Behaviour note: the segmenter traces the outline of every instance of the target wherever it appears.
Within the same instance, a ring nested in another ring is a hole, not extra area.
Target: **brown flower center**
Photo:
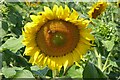
[[[100,4],[94,11],[92,14],[92,18],[96,19],[98,15],[99,16],[101,14],[104,7],[104,4]]]
[[[72,51],[73,51],[73,50],[76,46],[79,40],[79,29],[73,24],[72,23],[60,20],[51,20],[53,21],[49,21],[41,27],[36,36],[36,40],[37,44],[41,51],[47,55],[52,56],[61,56],[66,54]]]

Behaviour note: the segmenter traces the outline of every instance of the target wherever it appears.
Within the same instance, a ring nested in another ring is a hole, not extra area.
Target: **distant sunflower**
[[[88,13],[89,17],[92,18],[96,19],[100,14],[104,12],[107,6],[107,2],[96,2],[98,3],[94,4]]]
[[[31,15],[32,22],[29,22],[24,26],[23,33],[24,38],[23,43],[26,46],[24,54],[28,56],[30,56],[30,58],[29,62],[33,64],[33,65],[35,64],[39,66],[47,66],[51,69],[60,71],[61,68],[64,67],[64,70],[76,62],[81,59],[82,55],[86,53],[89,48],[90,50],[91,45],[93,45],[89,42],[95,39],[94,38],[91,34],[90,35],[91,29],[88,29],[87,26],[89,23],[89,21],[82,18],[80,19],[78,19],[79,16],[77,12],[73,9],[72,10],[74,11],[70,12],[70,10],[66,4],[64,10],[62,6],[58,7],[57,5],[54,5],[52,10],[48,7],[44,7],[44,12],[39,12],[38,15]]]
[[[117,5],[120,9],[120,0],[117,0]]]
[[[38,4],[39,6],[40,0],[36,0],[32,2],[33,1],[25,0],[26,5],[30,7],[36,7]]]

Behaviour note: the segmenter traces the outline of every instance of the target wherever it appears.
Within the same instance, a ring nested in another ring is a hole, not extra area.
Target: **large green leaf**
[[[14,78],[34,78],[34,77],[30,71],[28,70],[19,70],[21,71],[17,71],[16,76],[15,74]]]
[[[43,69],[41,70],[37,68],[39,67],[34,67],[36,66],[32,67],[31,68],[32,72],[37,75],[41,77],[45,77],[45,76],[47,73],[49,69],[46,67]],[[35,68],[36,68],[36,69],[35,70]]]
[[[107,51],[111,51],[113,47],[115,44],[114,45],[114,40],[109,41],[109,40],[106,41],[102,40],[103,45],[106,47]]]
[[[3,30],[8,31],[8,23],[4,21],[2,21],[2,29],[5,29]]]
[[[41,70],[40,69],[40,67],[39,67],[35,65],[36,66],[32,66],[29,68],[33,71]]]
[[[84,68],[80,67],[78,69],[76,65],[73,65],[69,70],[67,74],[68,77],[77,78],[82,78],[82,75],[83,69]]]
[[[93,64],[88,62],[85,67],[84,71],[83,72],[83,78],[86,78],[84,79],[89,78],[95,78],[93,79],[100,78],[106,78],[106,77],[102,71],[97,67]]]
[[[21,35],[18,39],[14,37],[12,37],[5,42],[0,48],[0,51],[4,51],[4,50],[8,49],[13,52],[16,53],[19,49],[23,47],[22,41],[23,37]]]
[[[2,22],[0,21],[0,37],[2,37],[6,35],[6,31],[3,28],[4,25],[2,24]],[[3,25],[3,26],[2,25]]]
[[[7,78],[12,78],[15,74],[16,76],[16,72],[14,68],[9,68],[3,67],[2,70],[3,75]]]

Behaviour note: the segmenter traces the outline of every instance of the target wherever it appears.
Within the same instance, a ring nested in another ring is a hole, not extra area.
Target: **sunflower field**
[[[120,80],[120,12],[120,0],[62,0],[1,0],[0,3],[0,79],[4,80],[9,79],[7,80],[22,79],[28,80],[30,79],[34,80],[39,79],[58,80],[65,79],[89,80],[87,79],[94,80]]]

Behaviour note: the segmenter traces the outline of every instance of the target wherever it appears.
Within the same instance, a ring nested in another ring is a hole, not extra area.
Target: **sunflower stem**
[[[95,47],[94,48],[94,52],[96,57],[98,57],[98,53]]]
[[[98,66],[101,71],[102,69],[102,62],[101,57],[102,59],[101,54],[99,54],[98,61]]]
[[[102,70],[103,72],[106,68],[107,70],[107,66],[109,59],[109,58],[111,54],[111,51],[108,55],[104,65]]]
[[[96,48],[94,48],[94,52],[96,56],[98,65],[98,67],[101,71],[102,69],[102,59],[100,58],[102,58],[101,54],[98,54],[98,52]]]
[[[72,66],[69,67],[64,71],[63,76],[65,76],[69,70]]]
[[[53,70],[52,72],[53,76],[53,78],[57,77],[58,73],[57,70]]]
[[[114,14],[113,13],[111,14],[112,18],[112,22],[114,22]]]

